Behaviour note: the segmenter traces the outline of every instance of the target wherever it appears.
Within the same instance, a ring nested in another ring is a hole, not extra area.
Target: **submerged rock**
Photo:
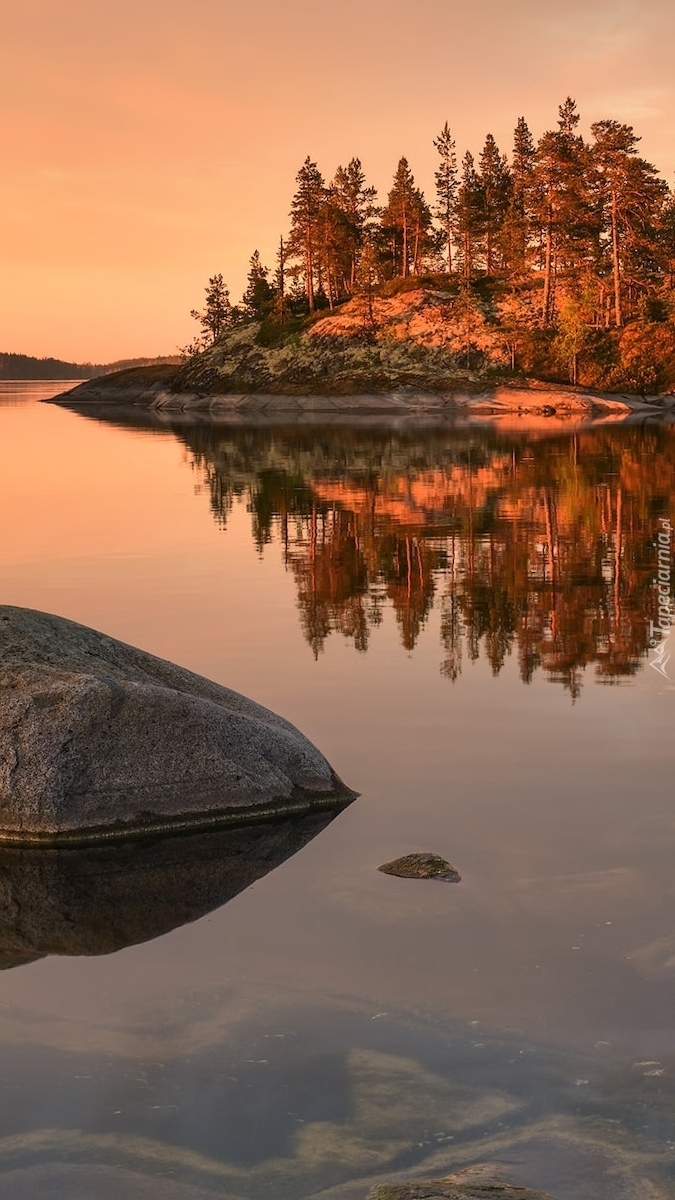
[[[383,873],[403,878],[427,879],[431,878],[449,882],[461,882],[461,877],[454,866],[439,855],[429,852],[415,852],[398,858],[382,865],[377,869]]]
[[[374,1185],[369,1194],[369,1200],[554,1200],[548,1194],[511,1184],[501,1182],[488,1175],[479,1167],[465,1170],[441,1179],[424,1181],[409,1181],[399,1184],[386,1184]]]
[[[354,798],[318,750],[289,722],[237,693],[161,659],[74,622],[32,610],[0,606],[0,840],[26,843],[47,839],[98,840],[135,832],[242,823],[320,811],[337,812]]]

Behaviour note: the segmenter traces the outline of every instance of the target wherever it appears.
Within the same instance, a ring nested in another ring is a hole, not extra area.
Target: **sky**
[[[173,353],[198,332],[189,310],[200,307],[209,275],[222,273],[236,302],[245,285],[248,261],[255,248],[271,266],[280,234],[286,234],[296,172],[308,154],[328,177],[355,155],[384,199],[399,157],[406,155],[419,184],[431,199],[436,155],[432,141],[448,120],[461,156],[467,148],[478,156],[488,130],[508,152],[516,120],[524,114],[535,137],[556,124],[558,106],[569,93],[576,99],[586,134],[592,122],[608,117],[633,125],[642,139],[640,149],[672,186],[675,182],[675,87],[672,69],[675,9],[671,0],[419,0],[413,5],[396,0],[247,0],[21,0],[0,0],[0,136],[3,149],[0,191],[0,350],[92,362]]]

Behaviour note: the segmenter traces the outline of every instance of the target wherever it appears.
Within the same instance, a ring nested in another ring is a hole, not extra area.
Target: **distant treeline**
[[[171,356],[120,360],[106,364],[78,364],[49,357],[39,358],[20,354],[0,353],[0,380],[62,380],[89,379],[128,368],[166,363],[178,363],[182,360],[177,356]]]

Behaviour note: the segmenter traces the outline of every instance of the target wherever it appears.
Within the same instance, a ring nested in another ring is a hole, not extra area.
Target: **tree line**
[[[543,328],[565,321],[571,343],[583,338],[582,327],[620,327],[639,314],[657,320],[664,295],[675,287],[675,197],[654,166],[638,154],[639,139],[632,126],[608,118],[592,124],[590,142],[578,132],[580,118],[575,100],[568,97],[558,110],[558,123],[536,142],[523,116],[516,123],[510,156],[502,152],[490,132],[476,161],[468,150],[460,161],[448,122],[433,141],[438,156],[433,199],[428,199],[416,182],[407,158],[400,158],[385,203],[378,204],[377,190],[367,181],[360,159],[354,158],[327,182],[315,161],[307,157],[297,173],[288,235],[280,237],[274,272],[264,266],[257,251],[251,256],[246,290],[239,306],[231,306],[228,288],[220,274],[209,279],[204,312],[192,312],[202,327],[201,345],[216,339],[228,325],[245,319],[277,320],[333,306],[392,279],[443,274],[467,288],[483,277],[519,295],[537,290],[530,317]]]

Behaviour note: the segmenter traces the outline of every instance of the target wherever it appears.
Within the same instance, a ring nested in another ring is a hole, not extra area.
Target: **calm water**
[[[290,718],[320,747],[361,798],[298,854],[221,908],[146,942],[113,948],[196,916],[171,895],[155,923],[129,919],[105,942],[99,901],[120,861],[60,862],[41,877],[29,916],[16,901],[17,882],[39,869],[13,858],[0,863],[0,1170],[2,1199],[282,1197],[364,1198],[374,1181],[442,1176],[471,1163],[495,1162],[504,1179],[546,1189],[561,1200],[675,1196],[675,830],[672,721],[675,685],[649,667],[649,621],[656,616],[654,540],[673,507],[675,433],[654,426],[526,433],[369,428],[249,428],[136,418],[105,422],[36,403],[64,385],[0,385],[1,602],[41,608],[92,625],[236,688]],[[461,885],[399,880],[377,873],[378,864],[415,848],[441,852],[461,870]],[[130,862],[126,908],[145,912],[145,866]]]

